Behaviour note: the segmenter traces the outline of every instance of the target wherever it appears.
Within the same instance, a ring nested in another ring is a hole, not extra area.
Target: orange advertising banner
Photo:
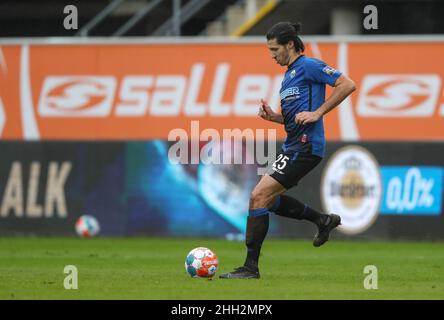
[[[277,129],[278,138],[285,138],[285,132],[282,126],[263,120],[257,116],[261,98],[266,99],[275,110],[279,110],[279,90],[285,68],[278,65],[272,60],[264,43],[202,43],[94,44],[38,44],[0,45],[0,139],[23,140],[126,140],[167,139],[172,130],[180,128],[190,132],[191,121],[198,120],[200,130],[211,128],[221,132],[225,129]],[[327,139],[352,141],[365,140],[444,140],[444,96],[443,92],[444,66],[440,61],[444,55],[444,42],[416,43],[355,42],[351,43],[321,43],[307,42],[306,55],[322,59],[331,66],[342,71],[355,81],[358,89],[337,108],[324,117]],[[327,97],[333,90],[328,87]]]

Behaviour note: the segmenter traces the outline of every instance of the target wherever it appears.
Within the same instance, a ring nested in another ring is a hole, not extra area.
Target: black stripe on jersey
[[[292,116],[292,115],[290,112],[288,113],[284,116],[284,123],[288,123],[288,118]],[[294,119],[296,115],[293,115]]]
[[[310,82],[309,86],[308,91],[309,89],[309,98],[308,96],[309,102],[309,110],[311,113],[312,109],[312,85]]]

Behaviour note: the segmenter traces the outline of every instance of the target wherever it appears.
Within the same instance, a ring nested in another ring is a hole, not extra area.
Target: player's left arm
[[[302,112],[297,114],[295,120],[297,124],[306,124],[318,121],[321,117],[329,112],[337,106],[348,96],[356,89],[355,83],[350,78],[343,74],[341,74],[337,79],[334,85],[334,89],[332,93],[328,99],[315,111],[311,112]]]

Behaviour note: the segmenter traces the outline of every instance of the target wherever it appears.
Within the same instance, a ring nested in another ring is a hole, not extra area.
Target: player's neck
[[[290,55],[290,57],[289,61],[287,65],[288,67],[292,65],[292,63],[298,59],[301,55],[301,53],[297,52],[296,52],[292,55]]]

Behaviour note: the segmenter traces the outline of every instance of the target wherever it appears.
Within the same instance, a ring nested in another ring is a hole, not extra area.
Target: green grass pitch
[[[233,280],[219,279],[217,275],[243,263],[245,250],[242,242],[208,239],[101,238],[91,239],[63,238],[0,238],[0,299],[198,299],[212,300],[235,299],[381,299],[444,299],[444,243],[331,241],[319,248],[313,248],[310,241],[266,239],[261,258],[261,280]],[[212,280],[190,278],[185,272],[184,263],[186,255],[190,250],[199,246],[209,247],[219,256],[220,264],[216,277]],[[66,290],[63,285],[66,275],[63,268],[67,265],[76,265],[78,272],[78,290]],[[376,265],[378,273],[378,290],[366,290],[363,285],[366,275],[363,268],[367,265]]]

